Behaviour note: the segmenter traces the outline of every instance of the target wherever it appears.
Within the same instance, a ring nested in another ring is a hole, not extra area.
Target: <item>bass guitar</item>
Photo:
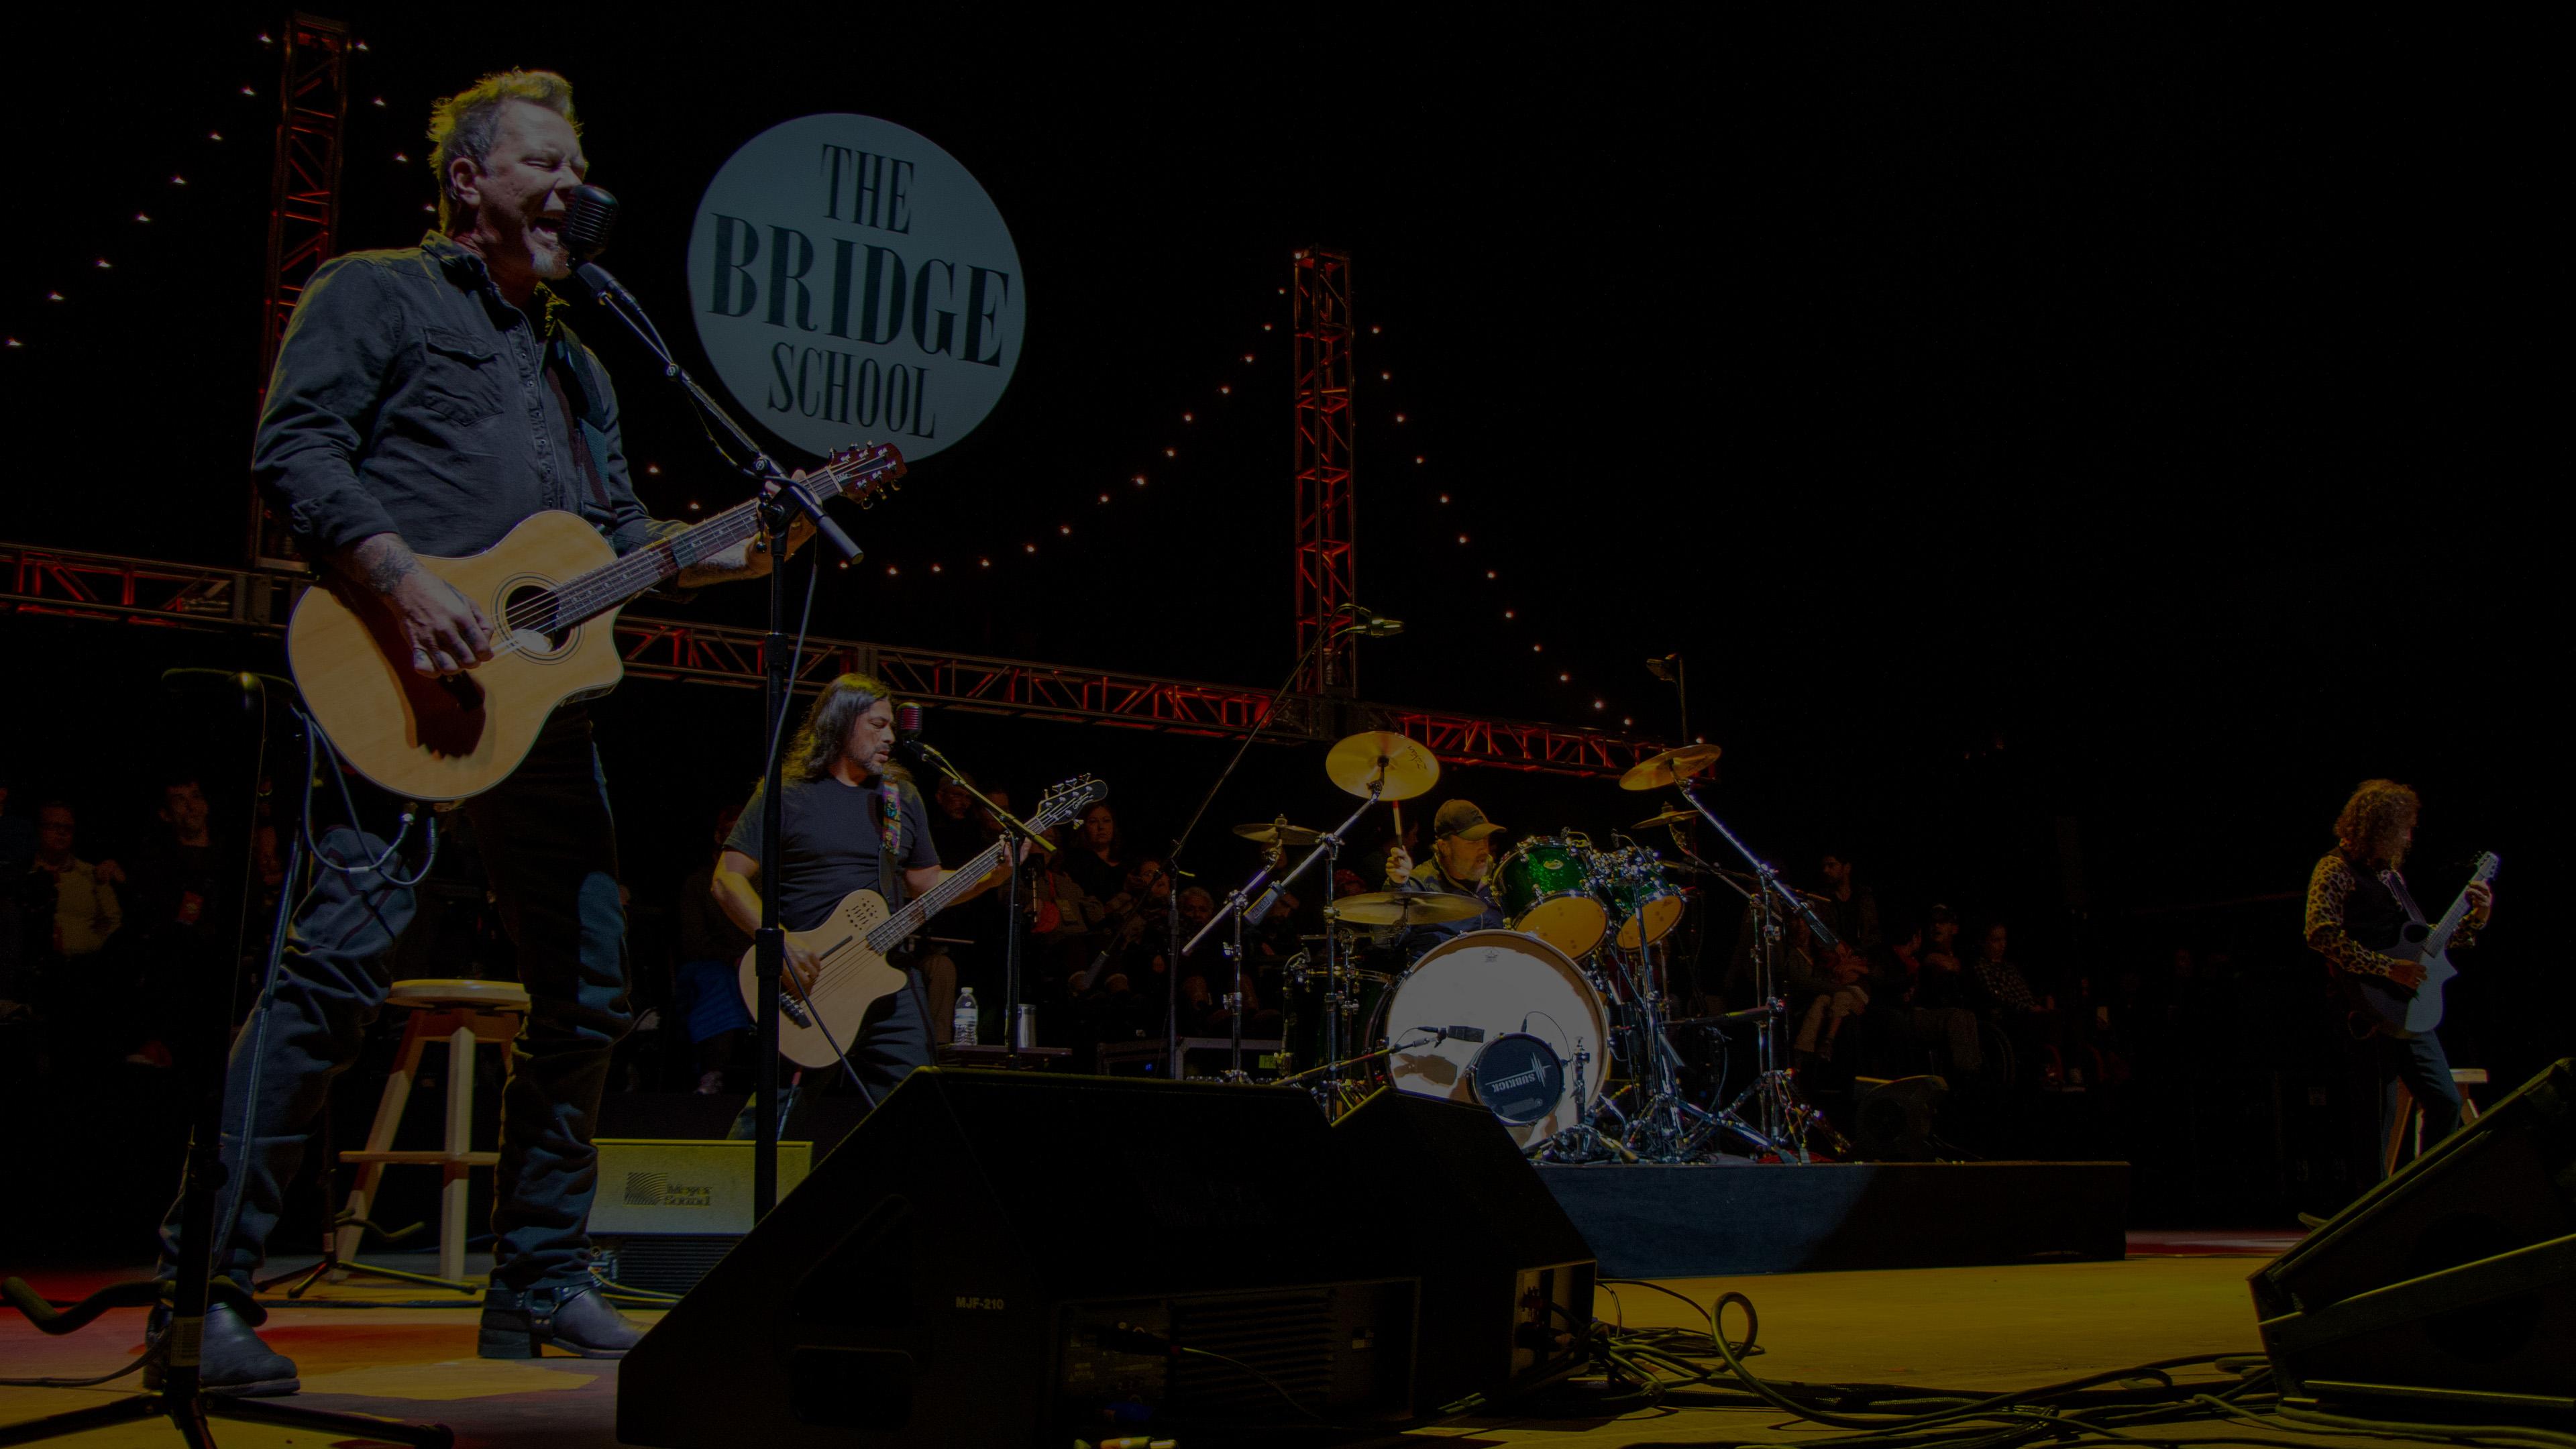
[[[820,924],[808,930],[787,932],[787,941],[810,952],[817,962],[818,978],[800,993],[790,975],[780,986],[780,1052],[804,1068],[830,1067],[855,1038],[863,1017],[877,1002],[906,986],[905,972],[887,957],[936,913],[962,897],[1004,858],[1008,838],[988,848],[900,910],[892,910],[881,893],[863,888],[849,893]],[[1088,775],[1053,786],[1041,799],[1027,823],[1035,833],[1069,822],[1108,796],[1108,785]],[[759,999],[756,946],[741,957],[737,979],[743,1000],[756,1017]]]
[[[497,786],[515,770],[558,705],[607,693],[622,677],[622,659],[613,641],[616,612],[642,592],[761,533],[758,500],[751,500],[620,557],[596,529],[573,512],[534,513],[484,553],[462,558],[420,557],[419,564],[477,605],[493,627],[493,658],[465,674],[427,679],[410,668],[410,652],[389,609],[364,587],[330,572],[299,599],[287,628],[287,658],[308,709],[342,759],[369,780],[396,796],[432,803],[463,799]],[[838,452],[802,482],[820,503],[845,494],[865,505],[903,476],[906,464],[893,445],[871,444]]]
[[[2411,990],[2388,978],[2355,975],[2367,1018],[2381,1033],[2403,1039],[2421,1036],[2439,1028],[2445,1013],[2444,988],[2457,971],[2447,958],[2446,948],[2470,909],[2466,888],[2438,922],[2426,923],[2400,881],[2391,876],[2389,883],[2410,917],[2397,943],[2382,953],[2422,964],[2425,973],[2423,981]],[[2468,884],[2491,882],[2501,862],[2493,851],[2479,855]]]

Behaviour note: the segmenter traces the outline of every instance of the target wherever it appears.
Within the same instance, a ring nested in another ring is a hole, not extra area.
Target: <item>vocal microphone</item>
[[[1350,617],[1349,631],[1366,637],[1377,638],[1391,637],[1402,634],[1404,625],[1400,619],[1379,615],[1353,603],[1345,603],[1337,611]]]
[[[614,196],[598,186],[585,184],[575,188],[566,195],[566,212],[560,225],[559,237],[577,264],[588,262],[606,246],[618,218],[620,205]]]
[[[933,751],[920,740],[924,713],[922,706],[912,703],[898,705],[895,711],[896,752],[907,758],[922,763],[929,763]]]

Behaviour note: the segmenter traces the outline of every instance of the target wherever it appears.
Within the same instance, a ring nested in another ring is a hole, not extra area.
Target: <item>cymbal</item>
[[[1331,747],[1324,766],[1329,779],[1346,793],[1367,798],[1384,759],[1384,787],[1378,798],[1392,802],[1412,799],[1433,789],[1440,776],[1440,763],[1424,745],[1395,732],[1375,731],[1349,736]]]
[[[1339,898],[1327,914],[1344,923],[1377,926],[1398,925],[1411,926],[1469,919],[1484,913],[1485,903],[1473,896],[1443,892],[1383,891]]]
[[[1322,839],[1325,832],[1282,822],[1240,824],[1232,828],[1234,834],[1259,844],[1299,848],[1309,847]]]
[[[1673,807],[1647,819],[1635,823],[1632,828],[1649,828],[1679,824],[1694,821],[1699,818],[1695,810],[1679,807]]]
[[[1668,750],[1639,763],[1623,774],[1619,783],[1625,790],[1642,791],[1666,787],[1702,773],[1720,757],[1721,749],[1714,745],[1701,744]]]

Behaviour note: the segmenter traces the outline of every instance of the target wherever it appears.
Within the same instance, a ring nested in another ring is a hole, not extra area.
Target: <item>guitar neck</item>
[[[647,590],[677,578],[684,571],[726,554],[762,532],[759,499],[747,500],[683,530],[637,548],[610,563],[556,587],[556,627],[567,627],[621,606]],[[862,495],[889,464],[861,457],[810,472],[802,483],[820,504],[851,490]]]
[[[2445,946],[2464,920],[2470,908],[2469,897],[2465,887],[2441,919],[2427,934],[2428,954]],[[2472,875],[2472,884],[2482,883],[2491,877],[2493,869],[2483,866]]]
[[[963,896],[1003,858],[1005,843],[998,841],[895,913],[869,934],[868,945],[881,954],[922,928],[928,919]]]

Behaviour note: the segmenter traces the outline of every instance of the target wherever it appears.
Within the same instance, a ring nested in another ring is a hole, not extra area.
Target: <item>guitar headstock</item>
[[[838,491],[846,494],[861,508],[871,507],[881,493],[897,489],[908,470],[900,450],[890,443],[869,442],[835,452],[826,461],[825,470],[835,481]]]
[[[2470,879],[2476,882],[2485,882],[2491,880],[2497,873],[2500,867],[2500,856],[2494,852],[2488,851],[2480,854],[2474,865]]]
[[[1033,830],[1044,830],[1073,820],[1093,805],[1105,800],[1109,792],[1108,784],[1086,774],[1062,782],[1050,788],[1041,798],[1029,823]]]

